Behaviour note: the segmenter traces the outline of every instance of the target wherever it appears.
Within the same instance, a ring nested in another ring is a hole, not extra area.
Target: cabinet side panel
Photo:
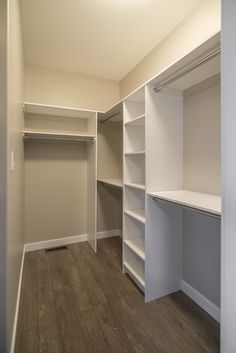
[[[97,138],[93,143],[89,143],[87,147],[87,158],[88,162],[87,169],[87,225],[88,243],[96,253],[97,249],[97,236],[96,232],[97,224]],[[94,118],[93,129],[95,130],[95,134],[97,134],[97,127],[96,123],[97,117]]]
[[[221,288],[222,294],[222,304],[221,321],[222,325],[221,334],[221,353],[234,353],[236,350],[235,329],[236,325],[236,302],[235,298],[236,288],[236,256],[236,238],[235,234],[236,224],[236,218],[235,214],[236,206],[236,166],[235,162],[236,140],[236,121],[235,117],[236,105],[236,94],[235,90],[236,70],[236,49],[235,45],[236,25],[235,19],[236,7],[236,2],[232,0],[223,0],[222,19],[223,23],[222,30],[222,190],[222,248],[222,284]]]
[[[148,301],[167,295],[180,289],[180,285],[182,269],[182,226],[183,222],[182,217],[183,210],[177,207],[173,207],[161,202],[156,202],[149,198],[148,197],[146,204],[146,233],[145,252],[146,256],[145,267],[145,300]]]

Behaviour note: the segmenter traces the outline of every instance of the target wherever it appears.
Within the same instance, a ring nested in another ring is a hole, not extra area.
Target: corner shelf
[[[101,183],[106,184],[113,187],[121,189],[123,189],[123,180],[120,178],[98,178],[97,181]]]
[[[23,137],[24,141],[37,140],[59,140],[66,141],[83,142],[87,142],[94,141],[96,137],[95,135],[91,135],[86,133],[74,134],[69,133],[53,132],[32,131],[28,131],[26,129],[23,133]]]
[[[172,190],[168,191],[152,192],[148,193],[149,196],[155,198],[153,199],[162,200],[177,205],[189,208],[200,212],[209,214],[209,215],[221,217],[221,197],[219,196],[208,194],[196,192],[185,190]]]
[[[137,255],[144,261],[145,261],[145,238],[143,237],[140,237],[136,238],[124,240],[124,244],[127,246]]]
[[[143,209],[133,209],[131,210],[125,210],[124,213],[129,216],[135,219],[144,224],[145,224],[145,210]]]
[[[141,190],[145,190],[145,184],[143,183],[137,182],[133,183],[129,182],[125,182],[124,185],[127,187],[129,187]]]

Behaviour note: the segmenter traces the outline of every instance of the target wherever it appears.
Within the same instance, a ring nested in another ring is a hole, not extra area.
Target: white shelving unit
[[[124,125],[123,129],[124,141],[124,186],[123,207],[124,211],[123,220],[123,271],[129,274],[140,288],[145,292],[145,203],[145,94],[144,87],[127,98],[124,102]]]
[[[201,150],[202,142],[194,136],[188,137],[189,125],[184,124],[184,115],[186,111],[185,100],[189,98],[189,106],[194,99],[194,95],[217,84],[217,75],[220,69],[219,57],[213,55],[213,61],[202,63],[192,71],[186,70],[187,74],[177,75],[187,67],[192,64],[194,56],[198,61],[201,55],[206,56],[207,50],[211,51],[211,45],[209,40],[209,49],[202,48],[192,56],[187,56],[181,61],[164,71],[145,86],[133,93],[124,100],[123,147],[123,272],[128,273],[145,294],[145,301],[150,301],[181,289],[181,284],[183,280],[183,262],[191,260],[184,244],[184,240],[188,236],[193,237],[199,235],[215,241],[214,236],[220,232],[221,196],[211,192],[213,174],[217,178],[220,172],[216,155],[219,150],[218,141],[213,146],[211,141],[215,139],[214,133],[214,117],[210,122],[207,118],[201,123],[197,121],[198,134],[203,127],[206,139],[206,130],[210,130],[206,153],[200,153],[197,149]],[[201,111],[202,116],[212,115],[216,108],[208,104],[206,113]],[[208,309],[207,299],[203,307],[217,320],[217,315]],[[211,153],[215,163],[215,174],[210,170],[211,164]],[[218,248],[216,244],[211,248],[208,242],[209,256]],[[166,82],[176,74],[178,78],[166,86]],[[195,168],[192,180],[187,174],[191,168]],[[203,154],[207,154],[208,164],[201,160]],[[200,100],[193,109],[198,109],[201,104]],[[192,117],[193,112],[190,106],[188,113]],[[194,186],[199,173],[198,186]],[[206,168],[206,173],[196,168]],[[192,153],[191,158],[187,161],[188,153]],[[211,264],[210,271],[216,276]],[[213,105],[218,98],[213,96]],[[217,266],[220,259],[220,254],[218,260],[214,260]],[[194,147],[191,151],[191,143],[195,143]],[[211,180],[203,179],[211,175]],[[185,259],[182,258],[185,250]],[[187,116],[185,120],[189,124]],[[190,163],[196,163],[195,167]],[[206,120],[209,125],[205,126]],[[203,283],[207,282],[205,277]]]
[[[216,292],[220,286],[220,254],[219,250],[220,242],[219,238],[221,209],[220,184],[214,181],[220,179],[220,136],[219,119],[220,109],[218,104],[219,100],[219,56],[213,59],[213,64],[208,61],[192,71],[187,69],[185,75],[179,75],[180,69],[175,65],[150,82],[146,89],[145,103],[146,109],[145,141],[146,161],[145,165],[146,171],[146,222],[145,227],[147,240],[145,244],[145,301],[153,300],[185,288],[184,283],[195,289],[190,294],[196,289],[201,295],[201,302],[197,302],[211,315],[219,321],[219,309],[217,309],[219,294],[212,296],[213,305],[209,305],[209,301],[212,291]],[[171,81],[175,74],[178,79]],[[212,282],[207,279],[214,278]],[[214,68],[213,72],[208,67]]]

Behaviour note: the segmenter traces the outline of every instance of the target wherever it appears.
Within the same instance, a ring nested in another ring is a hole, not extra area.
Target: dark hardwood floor
[[[38,251],[26,253],[25,260],[19,318],[17,332],[15,353],[155,353],[214,353],[219,352],[219,325],[187,297],[181,291],[149,303],[144,303],[142,295],[126,276],[121,274],[121,240],[116,237],[98,241],[98,253],[94,254],[86,243],[69,245],[67,249],[53,252]]]

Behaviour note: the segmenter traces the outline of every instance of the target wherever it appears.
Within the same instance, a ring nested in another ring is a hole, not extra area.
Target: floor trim
[[[220,309],[199,292],[182,279],[181,282],[181,290],[195,302],[204,310],[218,322],[220,322]]]
[[[87,234],[81,234],[83,235],[78,235],[74,236],[66,237],[55,239],[38,242],[25,244],[25,252],[28,252],[38,250],[55,247],[72,244],[80,242],[84,242],[87,241]],[[117,229],[107,231],[97,232],[97,239],[101,239],[116,236],[121,236],[121,230]]]
[[[18,285],[17,296],[16,306],[15,311],[15,315],[14,319],[12,336],[11,343],[10,353],[14,353],[15,349],[15,345],[17,326],[18,318],[20,301],[21,291],[22,284],[23,270],[25,254],[25,247],[24,245],[23,250],[21,262],[20,273]]]

